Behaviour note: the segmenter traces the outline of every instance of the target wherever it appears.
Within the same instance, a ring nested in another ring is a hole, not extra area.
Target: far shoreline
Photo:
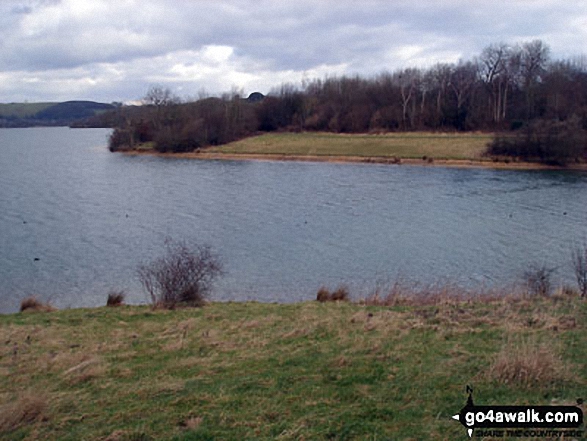
[[[570,163],[565,166],[526,161],[512,157],[486,156],[487,145],[494,139],[494,134],[477,132],[455,133],[415,132],[392,132],[380,134],[343,134],[324,132],[271,132],[248,137],[226,144],[206,147],[190,152],[169,152],[161,153],[154,149],[154,142],[149,142],[136,145],[131,149],[119,150],[130,155],[150,155],[169,158],[209,160],[254,161],[287,161],[376,164],[385,165],[406,165],[453,168],[481,168],[511,170],[587,170],[587,163],[579,162]]]

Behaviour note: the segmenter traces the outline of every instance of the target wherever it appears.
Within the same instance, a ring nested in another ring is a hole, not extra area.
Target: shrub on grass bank
[[[30,296],[25,298],[21,301],[20,308],[20,312],[29,311],[43,311],[48,312],[56,310],[56,309],[48,303],[44,303],[34,296]]]
[[[524,272],[524,280],[529,294],[539,296],[550,296],[552,292],[552,286],[551,277],[555,270],[554,268],[547,268],[545,265],[539,266],[534,265]]]
[[[214,254],[209,246],[194,245],[166,240],[166,254],[148,264],[139,266],[138,275],[141,283],[151,298],[153,306],[172,309],[178,306],[201,306],[210,292],[215,279],[223,273],[222,264],[218,256]]]
[[[124,304],[125,292],[121,290],[119,291],[111,291],[108,293],[107,302],[107,306],[112,307],[116,306],[120,306]]]
[[[350,295],[347,287],[340,285],[335,291],[331,292],[325,287],[321,287],[318,291],[316,300],[320,302],[337,301],[349,301]]]

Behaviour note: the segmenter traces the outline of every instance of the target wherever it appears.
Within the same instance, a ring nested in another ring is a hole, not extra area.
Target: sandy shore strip
[[[123,153],[127,155],[147,155],[167,158],[209,160],[254,161],[290,161],[313,162],[348,163],[362,163],[396,165],[413,165],[435,167],[474,168],[485,168],[511,170],[574,170],[587,171],[587,164],[573,164],[566,166],[560,166],[518,161],[512,162],[485,160],[461,159],[450,159],[379,157],[320,155],[295,155],[273,154],[247,154],[207,152],[171,153],[160,153],[153,150],[134,150]]]

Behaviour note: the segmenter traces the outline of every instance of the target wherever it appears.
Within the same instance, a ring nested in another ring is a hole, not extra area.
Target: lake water
[[[288,162],[206,161],[127,156],[107,151],[108,129],[37,128],[0,130],[0,312],[16,311],[21,298],[33,293],[61,308],[103,305],[110,289],[125,289],[129,300],[137,304],[147,300],[136,277],[137,266],[161,254],[166,237],[209,244],[222,256],[227,273],[216,286],[212,299],[289,302],[313,299],[319,286],[347,284],[356,295],[364,295],[379,282],[388,282],[398,277],[423,282],[448,281],[472,287],[513,284],[532,263],[556,268],[554,282],[573,282],[570,247],[587,238],[587,173],[544,171],[514,171],[431,167]]]

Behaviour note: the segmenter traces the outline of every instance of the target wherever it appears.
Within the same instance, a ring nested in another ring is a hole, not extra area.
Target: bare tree
[[[174,104],[180,104],[180,99],[176,96],[175,96],[169,88],[164,88],[161,86],[152,86],[142,100],[144,104],[154,106],[156,110],[153,116],[153,124],[158,131],[163,126],[166,112],[165,109]]]
[[[561,120],[566,120],[571,114],[576,113],[576,105],[573,105],[582,94],[577,94],[576,88],[573,87],[576,74],[579,71],[568,61],[557,61],[559,62],[550,63],[544,81],[548,84],[548,88],[545,89],[548,108],[550,114],[548,116]]]
[[[529,87],[540,81],[542,76],[546,71],[547,64],[549,60],[550,48],[540,40],[535,40],[522,45],[521,56],[521,64],[523,79],[524,77],[525,87]]]
[[[447,89],[451,83],[451,76],[453,72],[453,66],[449,64],[438,64],[429,71],[432,78],[432,82],[436,90],[435,111],[435,115],[437,123],[442,119],[442,107],[443,99],[445,98]]]
[[[468,62],[466,63],[460,62],[452,71],[449,78],[449,84],[456,100],[457,110],[457,115],[460,116],[463,112],[465,105],[465,103],[470,96],[476,83],[478,74],[477,67],[474,63]],[[465,121],[460,121],[458,124],[460,129],[464,129]]]
[[[526,115],[528,119],[534,115],[534,98],[536,85],[540,83],[544,74],[546,71],[550,50],[541,40],[536,40],[522,44],[520,65],[526,99]]]
[[[505,43],[487,46],[482,52],[478,64],[481,77],[490,92],[489,105],[489,109],[493,122],[498,123],[505,119],[507,106],[507,94],[511,78],[508,71],[508,63],[511,53],[511,48]]]
[[[157,86],[151,86],[143,99],[143,103],[147,105],[153,105],[157,107],[178,103],[179,99],[175,96],[169,88],[165,88],[155,85]]]
[[[404,128],[413,128],[415,116],[417,93],[421,75],[419,69],[409,68],[401,71],[394,77],[399,86],[401,95],[402,112],[402,116]],[[412,108],[410,110],[410,104]]]

